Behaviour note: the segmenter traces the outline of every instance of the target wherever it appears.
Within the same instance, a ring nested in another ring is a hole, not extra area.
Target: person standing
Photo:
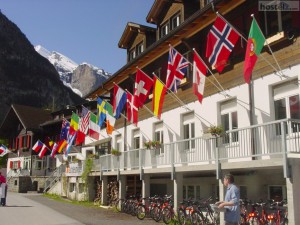
[[[0,176],[1,192],[1,206],[5,206],[6,205],[6,201],[7,189],[6,179],[1,173],[0,171]]]
[[[227,187],[226,193],[224,201],[217,202],[218,208],[226,208],[225,215],[224,220],[225,218],[225,225],[238,225],[240,220],[240,205],[239,207],[240,192],[239,188],[234,184],[234,179],[233,175],[229,174],[225,174],[223,182],[224,182],[224,186]]]

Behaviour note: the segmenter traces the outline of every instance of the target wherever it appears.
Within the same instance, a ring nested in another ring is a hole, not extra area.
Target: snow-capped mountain
[[[96,67],[90,64],[84,62],[79,65],[69,58],[60,53],[53,51],[51,52],[40,45],[36,45],[35,49],[38,53],[49,60],[54,66],[58,72],[61,80],[63,81],[65,85],[71,88],[74,92],[82,97],[89,93],[96,88],[103,82],[112,75],[103,70]]]

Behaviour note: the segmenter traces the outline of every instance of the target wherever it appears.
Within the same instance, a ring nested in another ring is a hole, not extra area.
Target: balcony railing
[[[226,162],[248,161],[261,159],[265,160],[273,158],[284,158],[289,153],[300,153],[300,120],[293,120],[287,119],[229,131],[225,134],[219,137],[201,137],[183,140],[170,143],[164,144],[158,149],[154,150],[142,149],[135,149],[123,152],[120,156],[104,155],[94,161],[94,165],[93,170],[98,171],[104,171],[131,170],[152,168],[175,167],[192,165],[211,164]]]

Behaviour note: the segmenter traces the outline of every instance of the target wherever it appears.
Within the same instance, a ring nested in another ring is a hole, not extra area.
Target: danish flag
[[[127,117],[128,121],[136,125],[137,125],[138,119],[138,108],[135,104],[134,102],[134,98],[128,91],[127,94]]]
[[[222,72],[223,68],[224,68],[228,58],[237,41],[239,37],[239,34],[228,24],[220,17],[218,16],[213,25],[209,33],[208,32],[207,41],[206,56],[209,60],[209,63],[214,67],[220,72]]]

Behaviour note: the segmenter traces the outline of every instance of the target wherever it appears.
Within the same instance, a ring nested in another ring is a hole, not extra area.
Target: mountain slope
[[[46,59],[36,52],[32,45],[18,27],[4,15],[0,13],[0,80],[1,85],[0,88],[0,106],[0,122],[1,122],[6,112],[12,103],[27,105],[37,107],[46,107],[59,109],[67,105],[80,104],[85,101],[74,93],[62,83],[58,73],[52,64]]]
[[[69,58],[60,53],[53,51],[51,52],[46,49],[40,45],[36,45],[35,49],[38,53],[50,61],[54,66],[60,75],[60,79],[64,82],[64,84],[72,89],[76,93],[81,96],[85,96],[93,90],[101,85],[101,83],[108,79],[111,74],[108,73],[103,70],[96,67],[90,64],[86,63],[82,63],[79,65],[73,61]]]

